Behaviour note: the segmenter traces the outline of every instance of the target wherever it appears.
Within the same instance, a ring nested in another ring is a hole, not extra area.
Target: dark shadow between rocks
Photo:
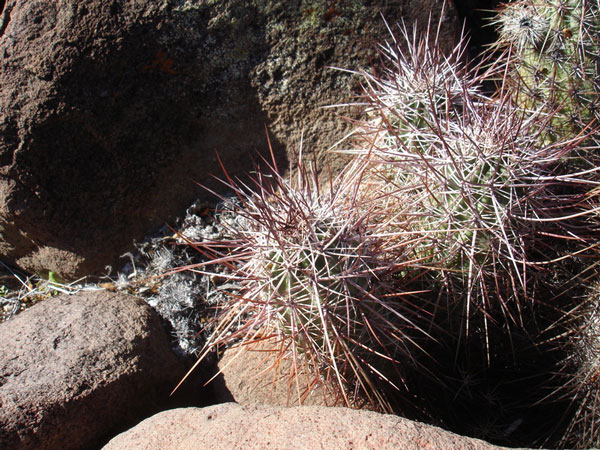
[[[209,372],[203,367],[198,367],[178,390],[172,395],[168,394],[175,386],[166,385],[160,386],[161,390],[158,398],[163,400],[152,403],[149,402],[141,407],[130,411],[128,416],[106,434],[98,438],[94,444],[89,447],[90,450],[103,448],[113,437],[133,427],[142,421],[160,412],[172,409],[191,407],[205,407],[216,404],[214,391],[210,385],[205,387],[204,384],[209,378]],[[99,396],[104,395],[100,391]],[[139,394],[143,396],[144,392]]]

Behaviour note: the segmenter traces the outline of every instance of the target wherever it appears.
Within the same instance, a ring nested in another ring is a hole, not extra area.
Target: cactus
[[[596,127],[600,118],[600,7],[596,0],[524,0],[507,4],[500,9],[494,22],[498,26],[499,38],[493,49],[505,48],[509,69],[506,80],[514,85],[513,91],[518,103],[527,109],[541,109],[553,115],[552,121],[546,126],[546,139],[558,139],[579,134],[592,123]]]
[[[238,294],[232,294],[229,300],[218,305],[219,312],[201,359],[213,349],[228,345],[238,345],[242,348],[259,341],[276,342],[280,358],[291,357],[295,366],[302,366],[312,371],[315,383],[322,384],[349,405],[362,400],[381,410],[391,411],[392,407],[386,397],[386,391],[402,389],[404,367],[415,363],[424,352],[418,343],[429,336],[427,331],[431,317],[426,300],[414,305],[409,287],[418,276],[418,270],[411,268],[414,240],[405,238],[401,233],[382,233],[381,222],[371,218],[378,212],[377,202],[359,197],[355,190],[360,173],[350,168],[323,193],[320,188],[315,171],[307,169],[302,161],[298,161],[297,178],[289,180],[280,175],[275,164],[265,170],[258,170],[251,190],[229,179],[227,184],[238,196],[240,220],[233,227],[228,220],[219,224],[231,238],[221,242],[200,242],[191,244],[210,258],[208,262],[194,266],[192,270],[226,279],[235,284]],[[294,374],[290,374],[290,385],[295,385]],[[332,387],[323,380],[334,380]],[[226,271],[215,268],[220,264]],[[301,402],[303,393],[297,392]]]
[[[548,121],[539,125],[544,131],[539,142],[548,143],[574,139],[577,143],[558,169],[563,178],[578,179],[582,184],[567,183],[562,187],[561,198],[586,198],[587,216],[595,220],[594,207],[597,203],[598,155],[600,112],[600,2],[590,0],[524,0],[506,4],[500,9],[494,22],[499,32],[499,39],[493,49],[503,49],[506,67],[505,86],[510,89],[516,102],[524,109],[537,111],[548,115]],[[580,448],[598,446],[600,442],[598,406],[600,387],[598,380],[599,347],[598,340],[598,292],[596,264],[580,264],[579,270],[596,283],[589,300],[581,301],[576,297],[562,306],[562,313],[556,321],[556,345],[570,351],[556,378],[556,391],[548,397],[550,401],[560,402],[569,399],[571,406],[565,414],[567,428],[559,445]],[[580,231],[587,227],[588,238],[579,240],[578,254],[587,245],[592,248],[597,242],[597,224],[581,222],[578,227]],[[567,177],[568,171],[579,172],[576,176]],[[574,273],[573,280],[579,280],[582,274]],[[593,262],[598,256],[592,254]]]
[[[523,314],[535,301],[535,295],[552,260],[568,257],[587,245],[587,237],[582,237],[583,223],[593,215],[594,202],[589,194],[596,182],[566,165],[583,140],[583,136],[547,139],[547,129],[559,112],[527,110],[514,101],[512,86],[507,86],[493,97],[485,95],[479,87],[483,81],[497,75],[501,66],[491,65],[487,68],[465,66],[461,61],[465,43],[456,47],[451,55],[443,55],[427,35],[420,38],[401,29],[404,41],[382,46],[382,69],[379,75],[361,72],[368,108],[368,119],[359,125],[355,134],[357,144],[350,152],[363,161],[369,172],[381,181],[390,196],[399,195],[396,209],[388,214],[411,216],[410,231],[422,243],[416,253],[430,269],[439,273],[439,290],[446,293],[451,310],[469,334],[471,320],[477,320],[487,342],[489,326],[498,325],[525,327],[528,320]]]
[[[446,56],[439,49],[430,26],[423,37],[402,27],[398,38],[380,47],[382,68],[378,75],[360,71],[367,105],[365,121],[357,122],[352,163],[329,185],[320,184],[315,169],[298,156],[296,174],[285,179],[274,162],[263,161],[250,182],[233,181],[226,173],[225,185],[236,195],[235,217],[216,215],[218,227],[226,231],[227,239],[190,243],[209,260],[185,268],[216,279],[216,289],[230,294],[226,300],[220,300],[200,361],[215,349],[233,345],[242,350],[257,342],[272,342],[279,359],[287,358],[313,373],[313,384],[322,384],[352,406],[363,400],[383,411],[398,411],[391,393],[395,390],[413,398],[428,396],[407,391],[414,385],[457,402],[468,412],[473,404],[508,405],[521,413],[530,399],[528,380],[538,382],[556,359],[566,331],[539,343],[549,333],[547,325],[573,306],[564,291],[575,285],[588,250],[596,244],[598,191],[597,140],[592,128],[597,115],[597,7],[587,2],[518,2],[505,6],[496,22],[501,28],[500,44],[508,50],[497,64],[486,58],[475,67],[464,63],[465,39]],[[491,411],[479,424],[483,433],[512,434],[521,421]],[[486,94],[481,85],[492,78],[503,80],[496,94]],[[579,383],[570,395],[585,400],[589,383]],[[301,403],[303,397],[295,370],[288,375]],[[516,384],[527,399],[515,406],[511,395]],[[596,382],[597,372],[593,363],[581,377]],[[478,392],[469,383],[476,373],[475,382],[489,385]],[[509,388],[498,379],[513,371]],[[414,382],[412,368],[429,379]],[[579,430],[580,420],[571,429]]]

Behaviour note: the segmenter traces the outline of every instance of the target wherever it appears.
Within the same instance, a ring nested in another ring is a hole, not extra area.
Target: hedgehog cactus
[[[450,55],[444,55],[435,40],[430,39],[431,29],[427,29],[424,36],[418,37],[416,26],[411,35],[403,26],[400,30],[400,43],[395,36],[393,42],[380,45],[383,72],[380,77],[364,72],[355,72],[362,77],[369,105],[367,112],[371,118],[371,128],[379,139],[388,139],[396,148],[400,144],[411,147],[411,151],[426,150],[428,143],[429,130],[435,127],[437,121],[455,118],[461,114],[462,101],[466,97],[475,102],[484,98],[480,91],[480,82],[484,76],[490,76],[494,71],[493,67],[484,75],[474,76],[475,70],[467,70],[463,63],[466,41],[462,40],[456,45]],[[397,129],[402,132],[395,134],[390,133],[378,134],[377,127],[388,130]],[[408,46],[406,51],[400,50],[401,46]]]
[[[591,121],[600,119],[600,5],[597,0],[524,0],[507,4],[499,11],[495,21],[499,32],[499,39],[493,48],[506,48],[509,68],[508,80],[514,84],[514,92],[519,104],[528,109],[541,109],[553,114],[553,119],[547,128],[548,135],[544,138],[551,139],[576,135],[586,128]]]
[[[594,184],[575,173],[566,173],[563,162],[570,157],[583,138],[546,139],[547,126],[555,120],[556,112],[527,110],[515,102],[512,90],[507,87],[492,98],[483,94],[479,87],[486,78],[497,75],[499,66],[469,68],[460,62],[464,41],[449,55],[443,55],[437,47],[425,44],[430,41],[427,35],[419,39],[403,30],[405,52],[398,42],[383,47],[383,70],[377,75],[361,72],[368,105],[368,119],[356,129],[358,145],[350,152],[362,158],[370,173],[379,178],[390,196],[399,195],[398,207],[389,214],[411,216],[410,231],[423,244],[416,252],[441,278],[459,308],[463,308],[468,333],[470,319],[480,312],[486,329],[489,320],[502,322],[507,318],[514,324],[523,325],[524,298],[530,300],[539,267],[569,251],[560,236],[577,241],[580,233],[571,217],[582,218],[591,214],[593,208],[584,197]]]
[[[517,133],[522,125],[508,102],[493,102],[482,94],[477,86],[482,79],[461,63],[465,42],[456,47],[450,56],[443,55],[435,44],[430,47],[428,33],[420,39],[403,28],[401,32],[408,51],[403,51],[398,42],[382,47],[384,69],[380,77],[362,71],[370,118],[358,128],[359,146],[353,152],[363,158],[373,174],[386,182],[385,187],[392,196],[398,193],[411,199],[410,214],[417,218],[411,222],[412,233],[425,237],[420,255],[432,265],[469,280],[467,288],[470,298],[480,284],[477,277],[498,272],[493,266],[498,263],[508,268],[515,267],[513,261],[523,260],[522,236],[512,235],[523,230],[508,228],[509,222],[521,206],[517,200],[517,191],[522,184],[518,178],[529,170],[531,138]]]
[[[431,319],[426,302],[413,304],[407,291],[418,270],[411,268],[414,240],[397,233],[383,233],[381,221],[371,218],[379,211],[374,203],[357,197],[355,190],[360,173],[350,168],[323,193],[315,173],[298,160],[297,178],[286,179],[270,164],[268,177],[257,171],[253,190],[229,180],[228,185],[237,195],[240,207],[235,227],[225,220],[219,224],[231,237],[223,242],[200,242],[192,244],[210,258],[208,262],[195,266],[193,270],[227,279],[237,285],[229,300],[217,305],[220,312],[213,325],[214,330],[205,347],[206,352],[222,346],[239,344],[242,349],[255,342],[271,341],[278,348],[280,358],[293,358],[293,365],[308,368],[314,375],[314,383],[322,385],[351,406],[357,398],[380,409],[392,411],[385,394],[389,387],[400,389],[407,364],[418,360],[417,354],[423,354],[419,342],[427,337]],[[294,385],[294,374],[290,374],[290,385]],[[220,264],[227,270],[215,269]]]
[[[359,230],[349,228],[331,216],[336,211],[327,211],[327,221],[314,220],[313,233],[298,240],[297,235],[283,245],[275,242],[264,242],[257,250],[264,253],[254,261],[261,266],[255,269],[265,275],[264,296],[272,300],[272,306],[278,317],[278,330],[290,338],[299,330],[305,330],[306,336],[324,352],[326,338],[334,339],[324,333],[320,323],[296,313],[289,305],[293,302],[299,306],[299,310],[310,311],[317,311],[322,307],[321,302],[328,307],[328,312],[334,317],[344,312],[347,306],[344,298],[359,298],[372,288],[372,269],[368,255],[373,249],[363,249]]]

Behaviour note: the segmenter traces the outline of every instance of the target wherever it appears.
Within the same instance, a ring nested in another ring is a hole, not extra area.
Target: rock
[[[79,449],[102,444],[109,437],[164,407],[170,391],[185,372],[183,365],[169,349],[169,340],[154,312],[141,299],[120,294],[99,291],[52,298],[39,303],[10,320],[0,325],[0,449]],[[205,405],[204,401],[186,404]]]
[[[298,377],[290,377],[294,372],[293,363],[290,357],[278,360],[274,345],[268,344],[256,345],[242,351],[238,348],[230,348],[225,351],[217,366],[222,375],[215,386],[217,402],[234,401],[242,405],[261,405],[284,406],[312,405],[323,406],[345,406],[343,398],[336,395],[334,390],[325,388],[320,380],[316,382],[314,377],[300,366]]]
[[[6,0],[0,4],[0,231],[0,256],[28,271],[52,271],[68,279],[102,270],[130,248],[133,239],[139,240],[183,211],[196,197],[210,197],[194,180],[221,191],[226,189],[208,175],[222,173],[215,154],[219,152],[225,166],[234,176],[251,168],[249,153],[267,148],[265,129],[267,125],[280,166],[286,167],[284,145],[297,147],[303,134],[305,151],[326,149],[345,133],[346,125],[322,105],[347,101],[357,86],[353,75],[328,68],[332,66],[354,69],[368,67],[375,54],[375,42],[388,36],[380,12],[392,23],[404,16],[409,22],[420,14],[422,24],[430,12],[435,20],[440,16],[440,2],[374,0],[370,1],[244,0],[205,1],[193,0],[101,0],[77,1]],[[453,35],[457,22],[451,9],[443,20],[445,34]]]
[[[463,437],[438,428],[390,415],[348,409],[307,406],[288,408],[261,406],[244,406],[231,403],[201,408],[189,408],[166,411],[145,420],[132,429],[113,438],[102,450],[151,450],[168,449],[173,450],[250,449],[347,449],[358,450],[365,449],[382,450],[451,449],[490,450],[504,448],[492,445],[480,440]]]

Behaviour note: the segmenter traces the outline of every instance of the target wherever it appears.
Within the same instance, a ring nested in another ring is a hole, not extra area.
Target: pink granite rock
[[[170,350],[168,337],[155,314],[140,298],[101,291],[52,298],[39,303],[8,321],[0,324],[0,450],[54,450],[80,449],[100,445],[116,433],[136,423],[142,418],[159,411],[169,396],[169,392],[185,372],[183,365]],[[197,405],[206,403],[187,403]]]
[[[438,428],[390,415],[386,415],[368,411],[310,406],[287,408],[264,406],[245,406],[229,403],[202,408],[176,409],[160,413],[144,421],[132,429],[113,438],[102,450],[196,450],[227,449],[262,450],[267,449],[294,450],[311,449],[360,450],[364,449],[383,450],[415,450],[420,449],[443,450],[492,450],[501,448],[476,439],[462,437]]]
[[[217,402],[234,401],[242,405],[297,406],[301,405],[324,406],[345,406],[343,399],[332,389],[325,389],[321,380],[315,381],[315,377],[302,367],[298,368],[298,377],[289,375],[295,371],[291,359],[278,359],[272,344],[262,344],[242,351],[238,348],[230,348],[225,351],[218,364],[221,375],[218,383],[214,383]]]

